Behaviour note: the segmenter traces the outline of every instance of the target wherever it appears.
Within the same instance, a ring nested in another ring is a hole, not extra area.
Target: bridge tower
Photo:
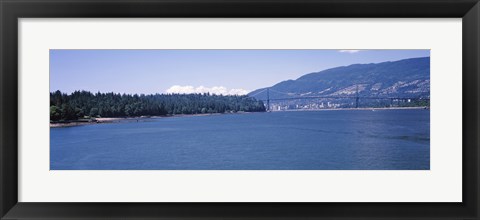
[[[358,86],[359,85],[356,85],[356,103],[355,108],[358,108],[359,102]]]
[[[269,92],[269,88],[267,88],[267,111],[270,111],[270,103]]]

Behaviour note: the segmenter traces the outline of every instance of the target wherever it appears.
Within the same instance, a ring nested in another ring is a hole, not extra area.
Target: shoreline
[[[240,114],[251,113],[249,112],[239,112],[237,113],[213,113],[191,114],[178,114],[174,115],[156,116],[147,116],[131,117],[127,117],[111,118],[113,117],[105,118],[96,118],[92,121],[77,121],[57,123],[53,122],[50,123],[50,128],[55,128],[70,127],[88,125],[101,124],[108,123],[112,123],[129,122],[127,121],[136,122],[142,122],[151,119],[163,118],[182,117],[192,117],[211,116],[215,115],[234,114]]]
[[[368,107],[366,108],[335,108],[315,109],[300,109],[284,110],[270,111],[272,112],[276,112],[295,111],[342,111],[351,110],[355,111],[378,110],[407,110],[411,109],[426,110],[430,110],[430,107],[382,107],[376,108],[372,107]]]
[[[126,117],[114,118],[96,118],[92,121],[78,121],[58,123],[50,123],[50,128],[56,128],[69,127],[89,125],[109,123],[113,123],[128,122],[128,121],[135,122],[142,122],[151,119],[163,118],[180,117],[194,117],[211,116],[220,115],[237,114],[258,113],[256,112],[239,112],[235,113],[214,113],[192,114],[179,114],[175,115],[155,116]],[[406,110],[410,109],[429,110],[429,107],[387,107],[385,108],[342,108],[320,109],[302,109],[271,111],[269,112],[283,112],[306,111],[342,111],[349,110],[359,111],[363,111],[388,110]],[[258,112],[261,113],[269,113],[267,112]]]

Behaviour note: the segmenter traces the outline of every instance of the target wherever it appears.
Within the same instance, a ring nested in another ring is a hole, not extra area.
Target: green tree
[[[91,108],[89,114],[91,117],[96,117],[97,116],[99,111],[98,112],[98,108]]]

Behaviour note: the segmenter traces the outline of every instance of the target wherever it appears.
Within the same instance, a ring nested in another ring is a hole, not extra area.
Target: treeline
[[[61,93],[60,91],[50,93],[50,121],[74,120],[91,117],[123,117],[146,116],[159,116],[181,114],[223,113],[244,111],[245,112],[259,112],[266,111],[263,102],[247,96],[228,96],[209,94],[172,94],[136,95],[112,93],[93,93],[86,91],[76,91],[70,94]]]

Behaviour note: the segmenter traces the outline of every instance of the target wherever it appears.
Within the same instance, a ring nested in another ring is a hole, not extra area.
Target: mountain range
[[[358,91],[358,96],[363,97],[369,97],[430,98],[430,57],[420,57],[379,63],[361,64],[355,64],[347,66],[343,66],[306,74],[295,80],[288,80],[280,82],[270,87],[261,88],[251,92],[248,95],[257,99],[265,100],[267,97],[266,89],[269,89],[270,99],[275,99],[302,96],[326,96],[331,97],[348,96],[356,96]]]

